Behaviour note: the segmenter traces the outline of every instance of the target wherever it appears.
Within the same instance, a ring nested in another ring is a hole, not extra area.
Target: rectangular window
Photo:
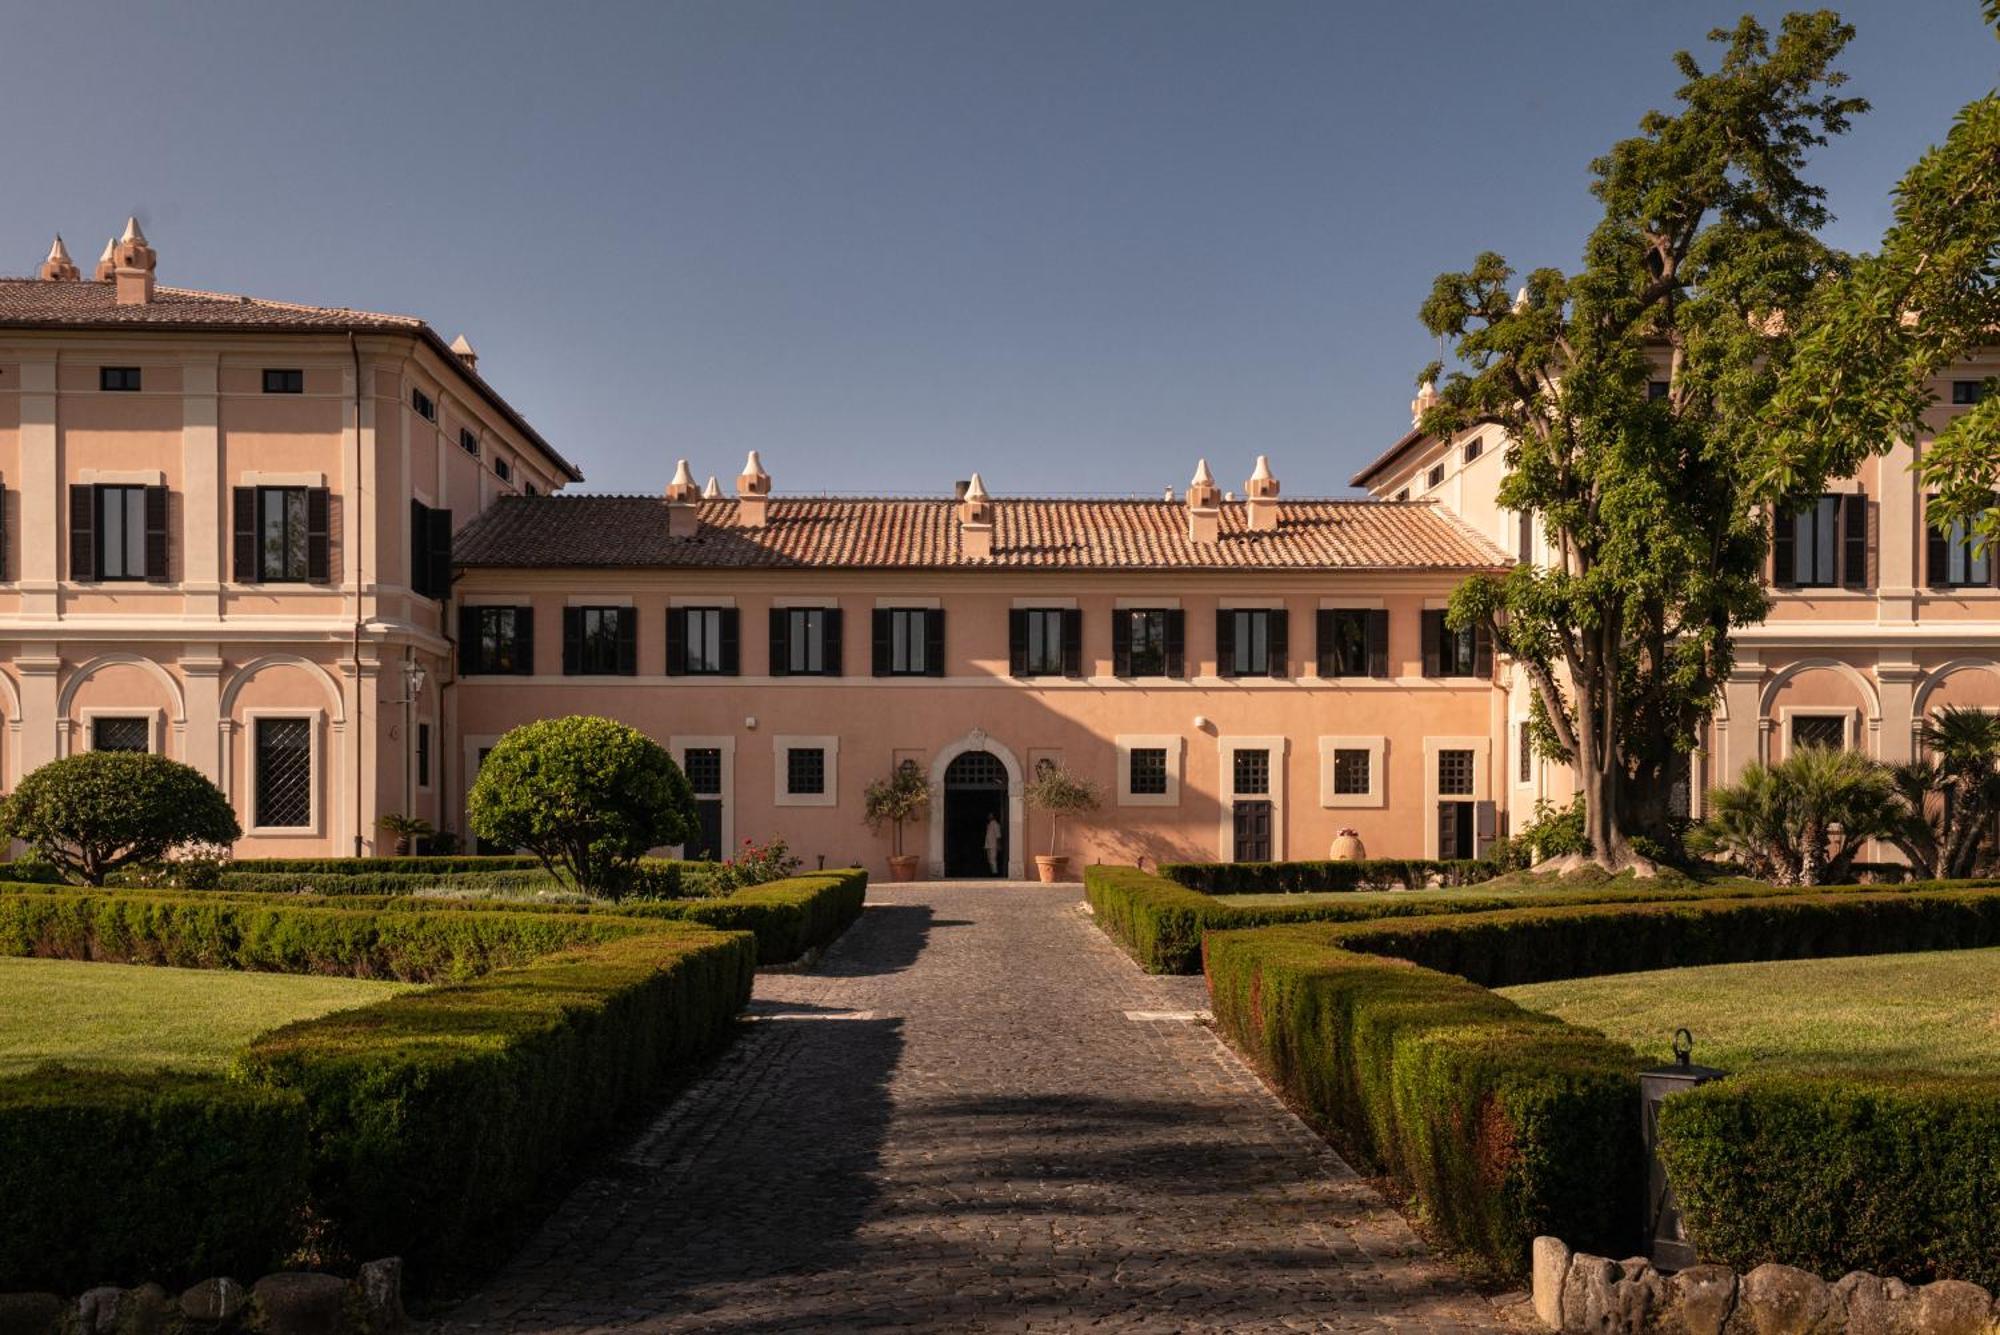
[[[503,481],[511,480],[512,474],[512,466],[506,458],[496,455],[493,460],[493,467],[496,476]]]
[[[1338,795],[1367,796],[1371,791],[1371,755],[1368,750],[1340,748],[1334,751],[1333,780],[1333,792]]]
[[[1220,641],[1218,647],[1219,666],[1224,676],[1263,676],[1271,674],[1273,621],[1282,614],[1266,609],[1223,609],[1219,614]]]
[[[419,787],[427,788],[431,786],[431,728],[428,722],[418,722],[416,726],[415,739],[415,758],[416,782]]]
[[[1844,749],[1846,745],[1846,717],[1839,715],[1794,715],[1791,719],[1791,750],[1796,751],[1809,747],[1820,747],[1830,749]]]
[[[773,675],[830,675],[829,638],[829,622],[834,613],[828,608],[780,608],[773,610]]]
[[[461,449],[475,458],[479,457],[480,451],[480,444],[478,436],[471,430],[467,428],[461,428],[459,435],[459,442]]]
[[[1517,771],[1518,781],[1525,784],[1531,781],[1533,756],[1532,737],[1532,726],[1530,721],[1523,720],[1518,723],[1517,736]]]
[[[1491,673],[1490,637],[1484,627],[1470,626],[1455,630],[1448,626],[1444,610],[1428,610],[1423,613],[1423,627],[1426,676],[1435,677],[1486,677]]]
[[[907,608],[877,608],[875,614],[874,670],[877,676],[901,676],[942,675],[942,611],[935,609]]]
[[[1840,540],[1841,496],[1824,494],[1792,515],[1788,522],[1790,542],[1778,544],[1781,561],[1789,547],[1789,570],[1781,566],[1778,572],[1779,582],[1806,587],[1829,587],[1838,584],[1837,556]]]
[[[1438,463],[1429,470],[1427,484],[1429,488],[1435,488],[1441,485],[1445,478],[1446,469],[1444,463]]]
[[[146,488],[142,486],[121,486],[101,485],[96,490],[97,507],[96,526],[98,544],[96,576],[99,580],[137,580],[147,578],[146,541]]]
[[[1129,631],[1129,650],[1126,671],[1119,675],[1131,677],[1168,677],[1168,628],[1170,609],[1125,609],[1113,613]]]
[[[1927,532],[1927,581],[1931,587],[1945,588],[1983,586],[1994,582],[1994,554],[1991,548],[1978,543],[1974,529],[1962,520],[1943,525],[1931,525]],[[1927,508],[1937,502],[1934,495],[1926,498]]]
[[[257,489],[258,581],[263,582],[302,582],[308,580],[310,550],[307,487],[261,487]]]
[[[684,630],[685,657],[681,666],[684,673],[696,675],[721,674],[725,671],[722,634],[725,608],[684,608],[675,610],[674,615],[681,619]]]
[[[1648,401],[1660,401],[1669,397],[1671,386],[1668,380],[1648,380],[1647,395]]]
[[[303,394],[303,370],[297,369],[265,368],[262,373],[263,390],[264,394]]]
[[[452,572],[453,514],[451,510],[433,508],[413,499],[410,504],[410,589],[418,595],[442,601],[449,596]]]
[[[689,748],[684,755],[684,771],[693,792],[698,796],[719,796],[722,791],[722,752],[720,748]]]
[[[100,368],[100,390],[108,392],[138,392],[141,388],[142,380],[140,367],[105,366]]]
[[[430,396],[420,389],[413,388],[411,401],[414,411],[420,416],[429,421],[435,422],[437,417],[437,411],[435,402]]]
[[[1438,762],[1438,793],[1447,796],[1472,796],[1475,791],[1475,754],[1472,750],[1455,749],[1440,751]]]
[[[573,636],[573,644],[566,645],[566,673],[570,675],[630,675],[633,669],[628,645],[634,644],[635,609],[627,607],[579,607],[567,609],[572,626],[566,628]]]
[[[1019,611],[1022,655],[1018,676],[1057,676],[1065,673],[1064,609],[1038,609]]]
[[[311,737],[312,721],[304,718],[267,718],[254,721],[255,825],[266,828],[302,828],[310,826],[312,809]]]
[[[1129,773],[1128,790],[1133,795],[1165,795],[1168,790],[1168,761],[1166,748],[1134,748],[1129,753]]]
[[[522,491],[525,496],[532,497],[536,496],[540,494],[539,490],[533,482],[524,482]]]
[[[1952,382],[1950,402],[1955,406],[1969,406],[1979,403],[1984,397],[1985,381],[1958,380]]]
[[[1462,458],[1464,463],[1470,463],[1479,458],[1483,451],[1483,442],[1481,438],[1476,437],[1465,444],[1462,450]]]
[[[824,794],[826,770],[825,751],[821,748],[795,748],[787,748],[787,795],[812,796]]]
[[[1252,796],[1268,794],[1270,790],[1271,761],[1269,751],[1260,749],[1240,749],[1232,752],[1234,794]]]
[[[1323,678],[1346,677],[1386,677],[1388,673],[1388,613],[1382,609],[1322,609],[1317,612],[1317,672]]]
[[[531,608],[509,606],[474,606],[463,609],[461,653],[464,671],[469,675],[525,675],[532,672],[532,654],[529,640],[532,621]]]
[[[91,734],[91,747],[94,751],[147,753],[151,748],[151,720],[145,717],[122,717],[98,716],[92,719]]]

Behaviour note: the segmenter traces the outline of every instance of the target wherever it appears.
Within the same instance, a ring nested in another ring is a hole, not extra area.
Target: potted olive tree
[[[1096,811],[1101,804],[1100,790],[1095,783],[1075,775],[1060,765],[1044,763],[1024,788],[1024,796],[1029,805],[1050,816],[1050,852],[1035,856],[1038,875],[1043,884],[1068,880],[1070,858],[1058,851],[1060,824],[1065,817],[1081,817]]]
[[[873,832],[879,835],[886,824],[892,830],[892,852],[888,860],[891,880],[901,882],[915,879],[919,863],[918,856],[903,852],[903,829],[905,822],[923,817],[931,801],[930,786],[913,762],[906,761],[894,769],[889,777],[869,784],[864,793],[864,821]]]

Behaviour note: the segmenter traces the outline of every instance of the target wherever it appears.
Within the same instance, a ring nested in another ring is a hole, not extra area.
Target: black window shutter
[[[1490,680],[1493,670],[1493,638],[1490,628],[1482,624],[1474,627],[1474,672],[1477,677]]]
[[[314,582],[327,582],[331,579],[330,562],[330,491],[326,487],[308,489],[307,497],[308,579]]]
[[[1180,609],[1169,609],[1165,613],[1166,676],[1177,678],[1185,676],[1185,612]]]
[[[581,666],[583,609],[576,607],[564,607],[563,612],[563,670],[566,675],[579,673]]]
[[[145,533],[145,560],[146,576],[150,581],[163,582],[169,579],[169,491],[165,485],[150,485],[145,488],[144,503]]]
[[[890,673],[892,666],[891,609],[875,608],[872,614],[872,671],[875,676],[884,676]]]
[[[735,676],[740,674],[740,625],[738,608],[721,608],[718,619],[720,624],[720,646],[723,675]]]
[[[923,614],[925,638],[925,676],[940,677],[945,676],[944,649],[944,611],[940,609],[928,609]]]
[[[1389,658],[1388,643],[1389,615],[1386,609],[1371,609],[1367,615],[1368,653],[1368,668],[1370,676],[1376,678],[1385,678],[1389,676]]]
[[[769,663],[769,676],[789,675],[789,632],[790,613],[788,608],[772,607],[768,615]]]
[[[1925,509],[1926,539],[1926,573],[1928,585],[1936,589],[1949,586],[1949,551],[1948,532],[1930,521],[1930,513],[1937,500],[1935,495],[1926,496]]]
[[[232,525],[234,580],[240,583],[257,582],[257,573],[256,489],[249,487],[237,487],[232,490]]]
[[[95,540],[96,488],[90,485],[71,485],[70,490],[70,579],[77,581],[90,581],[96,578],[96,545]]]
[[[1132,613],[1121,608],[1112,612],[1112,636],[1114,675],[1123,678],[1131,677],[1133,672],[1132,653]]]
[[[1268,675],[1272,678],[1286,678],[1289,673],[1289,609],[1279,608],[1268,613]]]
[[[1235,612],[1228,608],[1219,608],[1216,613],[1216,669],[1218,676],[1229,678],[1236,676],[1234,659],[1235,635]]]
[[[450,596],[453,559],[453,542],[454,536],[453,513],[450,509],[432,509],[429,513],[429,525],[427,558],[432,597],[443,600]]]
[[[413,498],[410,502],[409,535],[409,584],[412,591],[421,596],[432,596],[434,592],[429,585],[428,536],[428,525],[429,508]]]
[[[6,489],[0,485],[0,580],[5,580],[9,578],[6,556],[7,538],[6,505]]]
[[[831,676],[844,676],[843,645],[843,610],[837,606],[824,610],[823,655],[824,673]]]
[[[1867,499],[1864,494],[1856,493],[1843,497],[1843,582],[1848,588],[1864,589],[1868,586],[1867,575]]]
[[[1079,678],[1083,677],[1082,654],[1082,636],[1083,630],[1082,613],[1078,608],[1063,609],[1061,620],[1063,670],[1066,677]]]
[[[667,612],[665,637],[666,657],[665,671],[669,675],[684,675],[686,671],[686,629],[687,613],[686,609],[670,607]]]
[[[1333,609],[1317,609],[1315,617],[1315,654],[1318,676],[1329,677],[1334,676],[1337,666],[1335,647],[1335,613]]]
[[[636,607],[624,607],[617,610],[617,640],[618,670],[621,675],[636,675],[637,638],[638,616]]]
[[[1428,677],[1440,677],[1443,671],[1444,612],[1435,610],[1425,610],[1422,614],[1422,627],[1424,675]]]
[[[477,661],[477,643],[479,636],[479,618],[481,614],[478,608],[462,606],[459,610],[458,625],[458,669],[461,676],[474,672]]]
[[[534,642],[534,615],[532,606],[520,606],[515,608],[515,671],[517,675],[529,676],[535,673]]]
[[[1776,586],[1788,587],[1796,584],[1796,531],[1794,515],[1780,514],[1775,517],[1773,537],[1774,568],[1773,581]]]
[[[1030,613],[1025,609],[1016,608],[1009,611],[1009,641],[1010,673],[1016,678],[1026,676],[1028,669],[1028,620]]]

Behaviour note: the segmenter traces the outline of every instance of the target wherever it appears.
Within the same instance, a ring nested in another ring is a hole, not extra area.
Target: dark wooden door
[[[1475,802],[1459,800],[1444,800],[1439,803],[1438,819],[1439,823],[1438,856],[1442,859],[1468,859],[1475,856]]]
[[[1239,799],[1234,802],[1234,860],[1241,862],[1270,862],[1272,855],[1272,802],[1267,799]]]

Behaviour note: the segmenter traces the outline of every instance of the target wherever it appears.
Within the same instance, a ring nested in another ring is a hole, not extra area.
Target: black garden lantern
[[[1687,1237],[1658,1150],[1658,1111],[1665,1098],[1727,1075],[1723,1070],[1692,1064],[1693,1037],[1687,1028],[1677,1029],[1673,1044],[1675,1064],[1640,1072],[1642,1129],[1648,1159],[1647,1224],[1648,1249],[1651,1260],[1662,1269],[1678,1270],[1697,1264],[1695,1249]]]

